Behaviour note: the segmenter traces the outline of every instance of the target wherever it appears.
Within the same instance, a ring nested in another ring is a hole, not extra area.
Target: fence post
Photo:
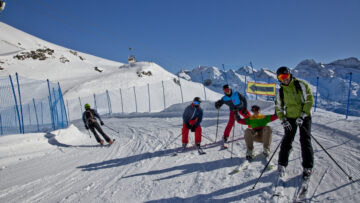
[[[51,92],[50,88],[49,79],[47,79],[48,88],[49,94],[49,103],[51,118],[52,122],[52,126],[53,130],[55,130],[54,115],[53,110],[53,106],[51,96]]]
[[[178,74],[178,78],[180,89],[181,95],[182,103],[184,103],[183,99],[183,95],[181,83],[179,75]]]
[[[247,97],[246,90],[247,77],[245,74],[245,78],[244,89],[244,97],[246,98]]]
[[[21,114],[22,128],[22,132],[24,135],[24,130],[25,132],[24,127],[23,114],[22,103],[20,90],[20,86],[18,77],[18,73],[14,74],[16,75],[16,77],[18,88],[19,99],[20,109]]]
[[[59,97],[61,106],[62,118],[63,124],[66,124],[62,127],[68,127],[68,119],[66,111],[65,104],[63,98],[62,92],[59,81],[58,83]],[[65,119],[67,120],[64,120],[63,116],[65,116]]]
[[[110,96],[108,90],[106,90],[107,97],[108,103],[108,105],[109,115],[113,114],[112,113],[112,109]]]
[[[68,100],[66,100],[67,110],[68,118],[68,122],[71,122],[70,115],[69,107],[68,102]]]
[[[81,99],[82,98],[78,97],[81,111],[81,114],[83,112]]]
[[[1,135],[3,135],[3,131],[2,122],[1,113],[0,116],[0,125]]]
[[[31,119],[31,114],[30,109],[31,111],[30,107],[30,103],[28,103],[28,107],[29,121],[29,129],[32,124]]]
[[[314,108],[314,112],[316,112],[317,105],[318,91],[319,81],[319,77],[317,77],[316,87],[315,102]]]
[[[41,113],[42,125],[44,124],[43,121],[43,106],[41,101],[40,105],[41,103]]]
[[[120,87],[120,93],[121,101],[122,113],[124,113],[123,104],[123,102],[122,91]]]
[[[204,90],[204,95],[206,101],[206,91],[204,83],[203,76],[202,72],[199,73],[201,73],[202,83]]]
[[[149,112],[151,112],[151,103],[150,94],[150,90],[149,83],[147,84],[148,88],[148,94],[149,108]]]
[[[350,72],[350,79],[349,83],[348,98],[347,107],[346,116],[346,120],[348,117],[350,103],[351,90],[352,88],[351,89],[352,77],[352,72]]]
[[[33,98],[34,109],[35,113],[36,119],[37,124],[38,132],[40,131],[39,126],[38,116],[36,108],[35,99]]]
[[[135,86],[133,86],[134,96],[135,100],[136,112],[137,114],[138,110],[137,102],[136,93]]]
[[[166,107],[165,98],[165,92],[164,87],[164,83],[162,80],[163,94],[164,107],[164,111]]]
[[[54,102],[54,109],[53,107],[54,111],[53,110],[54,114],[54,119],[56,118],[56,120],[54,120],[54,123],[56,122],[56,124],[55,128],[59,129],[59,125],[60,127],[59,122],[58,111],[57,107],[58,101],[56,98],[56,95],[55,90],[53,87]]]
[[[94,99],[94,107],[97,111],[96,95],[95,92],[93,95]]]
[[[15,103],[15,109],[18,117],[19,127],[19,132],[22,133],[22,131],[20,117],[18,106],[17,102],[16,95],[14,87],[12,80],[12,78],[10,74],[9,76],[10,82],[11,84],[14,97]],[[16,120],[16,115],[15,118]],[[15,122],[16,124],[16,121]]]

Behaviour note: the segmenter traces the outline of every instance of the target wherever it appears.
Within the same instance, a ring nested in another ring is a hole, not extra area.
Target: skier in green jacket
[[[244,136],[247,148],[246,157],[247,160],[252,160],[254,156],[253,149],[254,149],[253,145],[254,141],[263,143],[263,154],[267,157],[269,156],[270,152],[270,147],[272,139],[272,130],[270,126],[267,126],[267,124],[277,119],[277,115],[264,115],[260,114],[260,107],[256,105],[251,106],[251,110],[253,114],[249,118],[241,119],[237,122],[241,124],[247,125],[250,127],[245,130]]]
[[[285,169],[288,164],[289,155],[291,151],[294,138],[297,131],[298,126],[300,130],[300,138],[303,172],[303,178],[307,179],[310,177],[314,163],[313,152],[311,141],[311,111],[314,101],[311,89],[307,83],[301,80],[294,78],[290,72],[290,69],[286,67],[280,67],[277,71],[277,76],[281,87],[276,97],[275,104],[275,109],[277,114],[283,125],[285,133],[283,140],[281,144],[278,162],[278,169],[280,177],[285,175]]]

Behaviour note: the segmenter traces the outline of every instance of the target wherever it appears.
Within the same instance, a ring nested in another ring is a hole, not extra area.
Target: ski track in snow
[[[104,118],[106,125],[119,130],[119,135],[103,125],[103,128],[111,138],[116,138],[115,143],[109,147],[98,147],[93,135],[90,139],[80,120],[74,123],[82,133],[67,136],[78,136],[81,144],[63,143],[59,140],[50,142],[56,145],[53,149],[47,151],[44,155],[17,162],[4,167],[0,171],[0,202],[292,202],[295,195],[302,171],[299,138],[299,133],[295,138],[287,169],[287,178],[283,192],[284,196],[278,199],[272,198],[272,185],[276,178],[276,169],[266,171],[254,190],[250,190],[258,177],[265,164],[260,156],[256,157],[249,167],[233,175],[228,175],[232,170],[244,161],[245,145],[242,132],[246,128],[236,124],[235,139],[239,140],[228,144],[229,150],[220,150],[220,145],[208,145],[203,148],[207,154],[201,155],[194,149],[181,153],[176,156],[170,156],[181,144],[181,117],[164,118],[142,117],[140,118]],[[355,182],[351,184],[343,173],[313,140],[315,165],[307,196],[311,202],[360,202],[359,185],[359,143],[353,143],[358,139],[357,130],[341,130],[341,122],[335,119],[328,119],[326,115],[320,114],[314,118],[312,133],[316,138],[345,170],[352,175]],[[282,136],[283,131],[280,124],[276,121],[270,124],[273,128],[273,136],[272,151],[276,147]],[[215,140],[216,125],[203,128],[202,144],[210,144],[210,139]],[[221,140],[225,124],[221,123],[219,127],[217,141]],[[262,154],[262,144],[255,143],[255,154]],[[52,139],[56,139],[64,134],[67,130],[60,130]],[[355,126],[359,120],[348,121],[350,126]],[[334,121],[335,126],[329,127],[324,123]],[[278,157],[278,152],[271,162],[276,165]],[[189,133],[190,143],[194,142],[193,134]],[[205,118],[205,122],[213,122],[213,118]],[[233,143],[233,154],[231,159],[231,147]],[[225,121],[228,116],[221,116]]]

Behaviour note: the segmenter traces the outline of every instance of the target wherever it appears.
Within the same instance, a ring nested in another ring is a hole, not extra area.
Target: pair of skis
[[[172,154],[170,155],[172,156],[176,156],[180,153],[183,153],[194,149],[195,147],[197,150],[199,155],[203,155],[207,153],[200,147],[192,146],[194,147],[185,148],[181,147],[176,151]]]
[[[300,183],[297,188],[294,195],[293,202],[295,203],[299,203],[306,202],[306,197],[308,190],[309,186],[310,178],[304,179],[301,177],[300,176],[301,180]],[[273,193],[272,198],[277,198],[278,201],[277,202],[279,201],[279,198],[284,197],[284,193],[283,195],[284,190],[286,187],[286,182],[283,176],[281,178],[279,174],[278,176],[273,187]]]
[[[254,159],[250,160],[247,160],[247,159],[239,165],[232,171],[228,174],[231,175],[235,174],[243,170],[246,170],[251,163],[251,162],[255,160]],[[260,156],[260,154],[253,157],[264,156],[265,162],[264,160],[265,164],[267,163],[269,158],[262,154]],[[272,170],[274,167],[274,165],[270,164],[267,166],[267,170]]]

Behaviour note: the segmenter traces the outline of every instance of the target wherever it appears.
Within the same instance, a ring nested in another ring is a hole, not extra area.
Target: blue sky
[[[266,67],[272,69],[285,65],[292,68],[305,59],[314,59],[318,62],[328,63],[338,59],[353,57],[360,58],[360,0],[215,0],[106,0],[102,1],[86,0],[63,0],[59,1],[39,0],[6,0],[6,10],[1,13],[0,20],[5,23],[50,42],[72,49],[121,62],[126,62],[129,54],[129,47],[133,47],[133,52],[139,60],[153,61],[159,64],[171,72],[176,73],[182,68],[191,69],[199,65],[216,66],[220,68],[222,63],[227,68],[237,68],[243,65],[248,65],[251,60],[256,69]]]

